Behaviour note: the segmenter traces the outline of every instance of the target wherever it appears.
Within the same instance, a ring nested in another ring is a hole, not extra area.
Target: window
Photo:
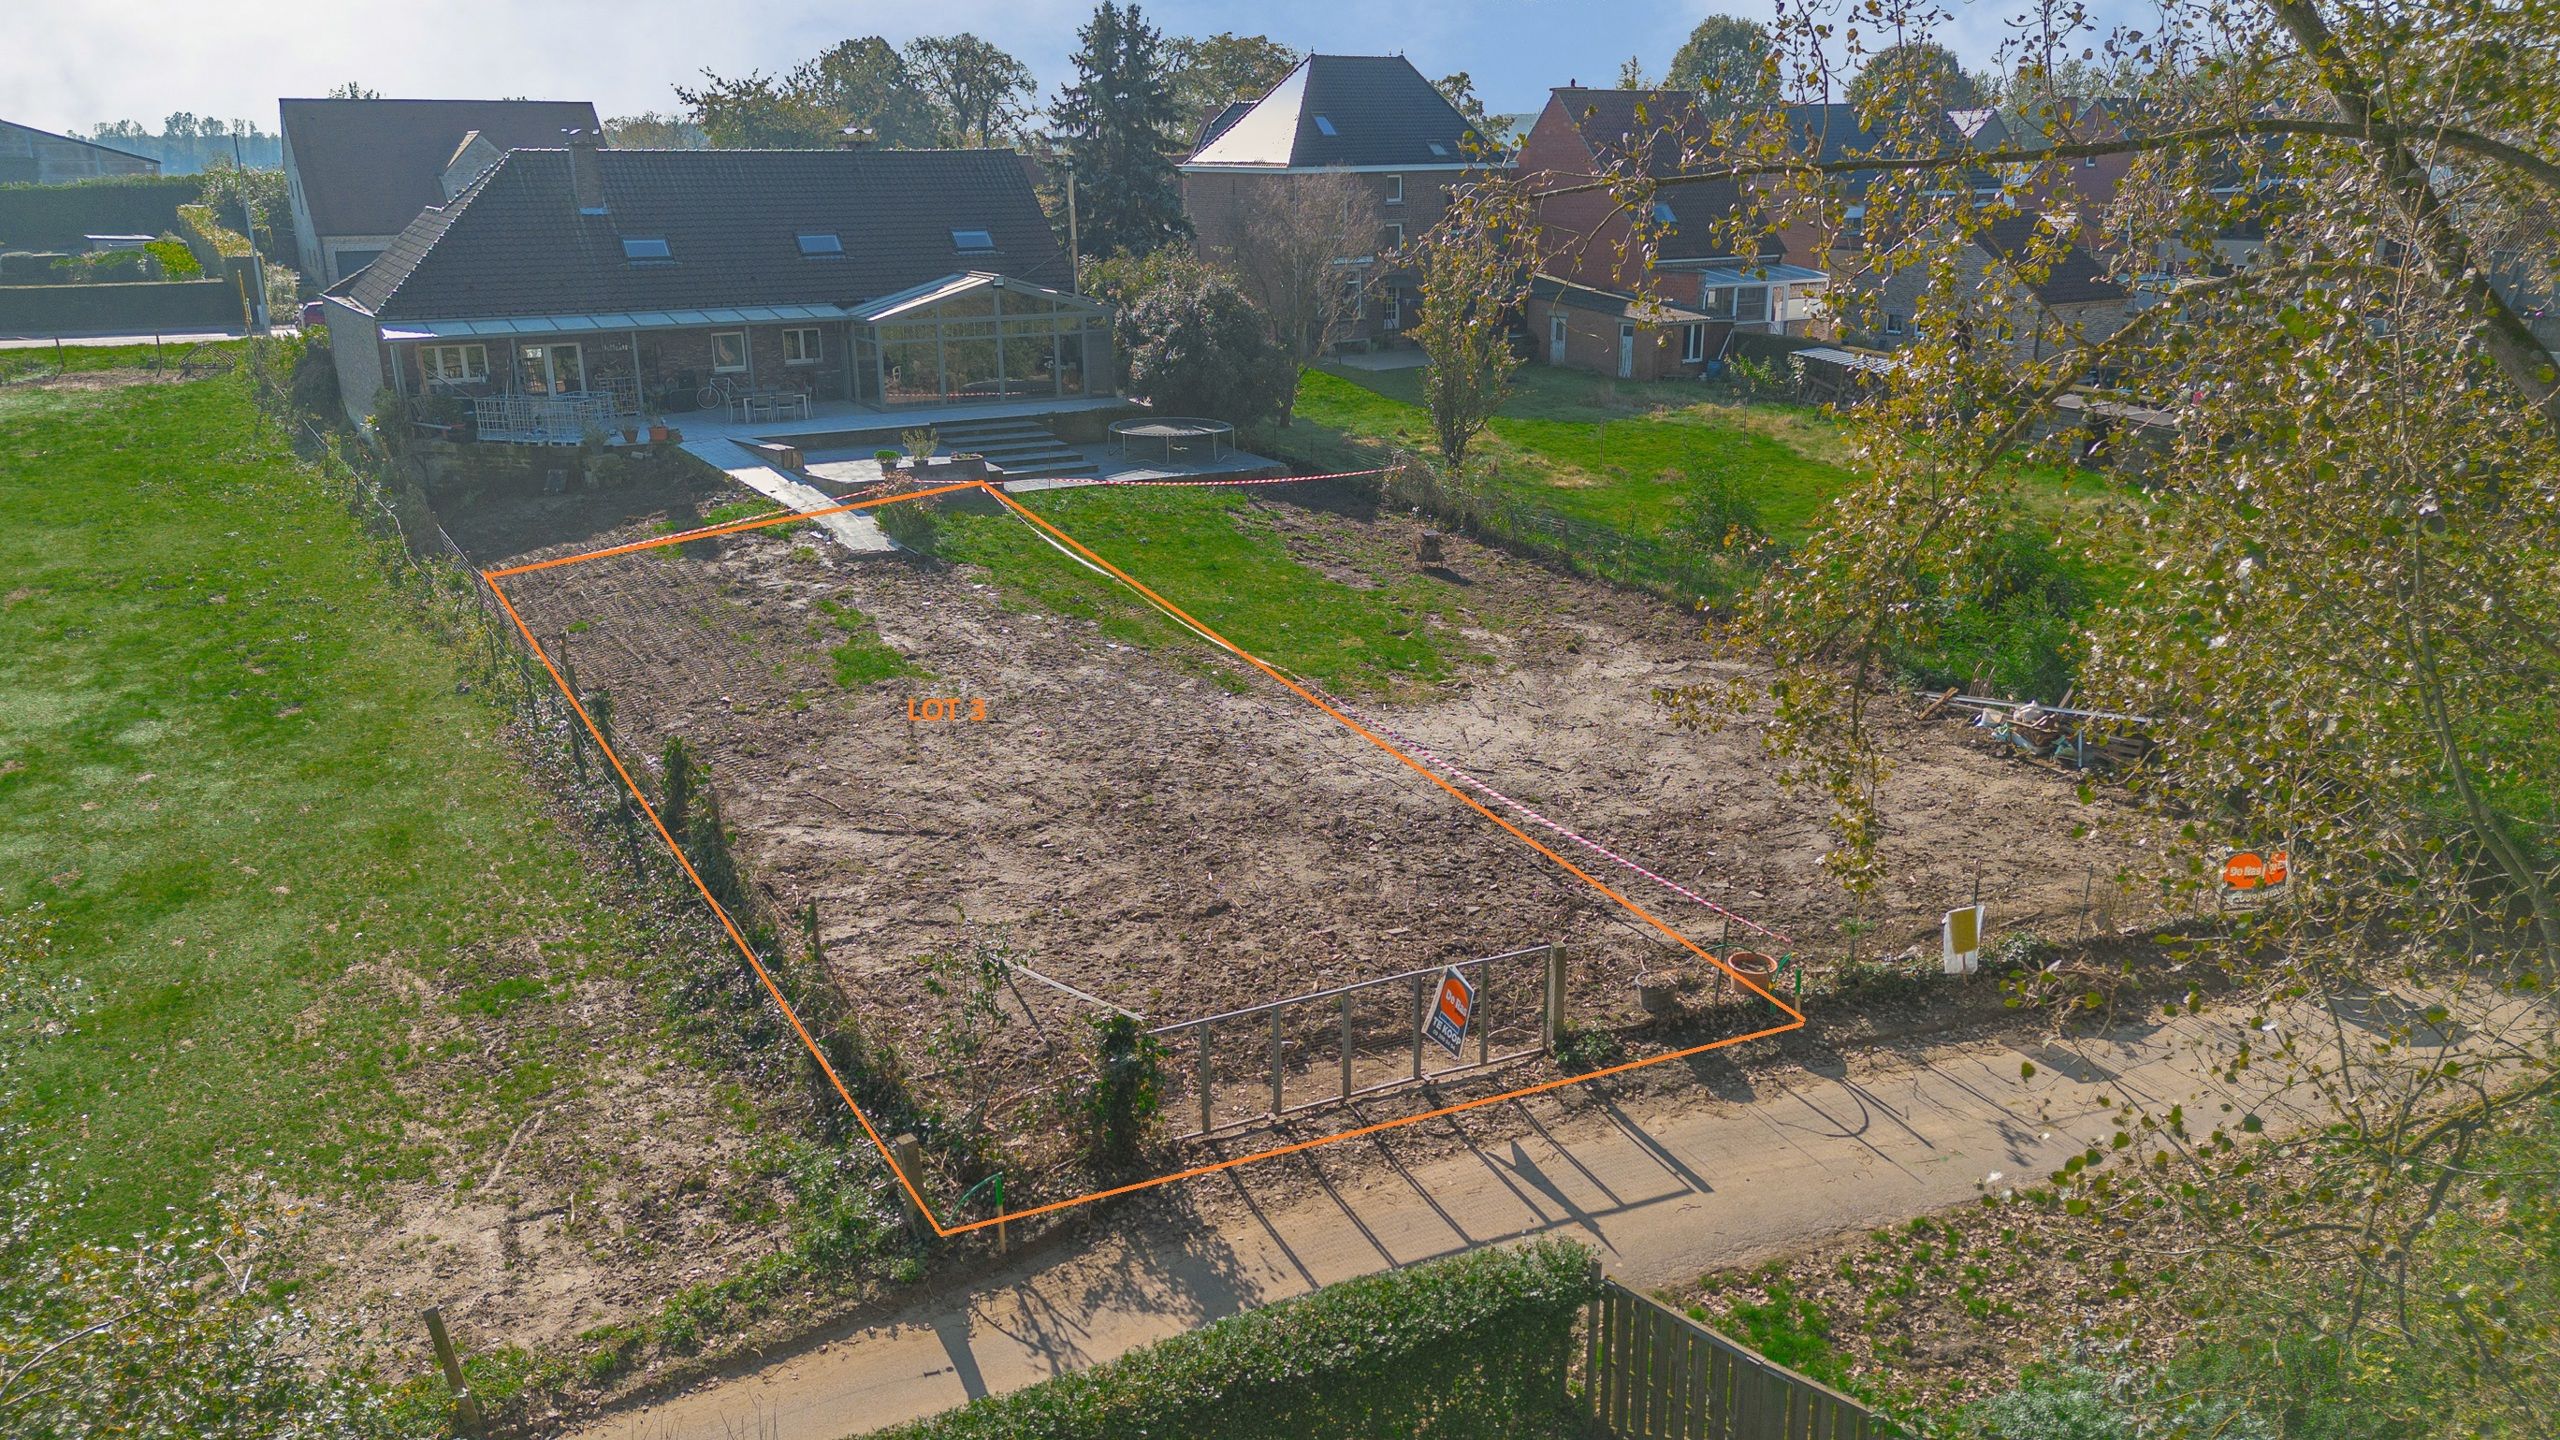
[[[711,337],[714,374],[744,374],[748,368],[747,335],[745,331],[714,332]]]
[[[1387,176],[1384,204],[1399,205],[1405,201],[1404,178],[1401,174]]]
[[[782,333],[783,359],[788,366],[815,365],[823,359],[822,332],[815,327],[785,329]]]
[[[1403,328],[1402,321],[1404,298],[1400,291],[1390,291],[1383,302],[1381,316],[1381,329],[1387,332],[1398,332]]]
[[[799,253],[806,257],[842,257],[845,251],[840,236],[834,233],[804,233],[797,236]]]
[[[1707,287],[1701,291],[1701,309],[1712,318],[1723,320],[1735,319],[1736,291],[1734,287]]]
[[[1905,333],[1905,318],[1901,312],[1888,312],[1885,318],[1885,333],[1889,335],[1901,335]]]
[[[487,354],[485,345],[473,344],[424,346],[421,356],[422,371],[429,386],[447,386],[484,382],[487,378]]]
[[[1658,224],[1668,225],[1674,223],[1674,214],[1670,205],[1666,201],[1656,200],[1651,207],[1652,220]]]
[[[672,258],[669,242],[662,237],[625,236],[622,240],[622,247],[627,260],[636,263],[669,262]]]
[[[1327,137],[1338,137],[1338,131],[1329,118],[1321,114],[1313,116],[1314,123],[1321,134]]]
[[[996,248],[990,231],[983,229],[955,229],[950,232],[955,250],[961,253],[990,253]]]
[[[1434,156],[1440,158],[1449,158],[1452,153],[1447,145],[1438,141],[1431,141],[1428,147]]]
[[[1384,228],[1385,249],[1389,251],[1401,250],[1405,242],[1405,227],[1400,223],[1389,223]]]
[[[1770,318],[1770,288],[1765,286],[1736,287],[1733,319],[1742,323],[1763,323]]]
[[[1682,358],[1684,363],[1697,364],[1706,360],[1706,327],[1704,323],[1691,323],[1684,327]]]

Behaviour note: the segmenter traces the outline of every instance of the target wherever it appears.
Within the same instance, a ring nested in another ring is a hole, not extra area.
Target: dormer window
[[[837,233],[802,233],[797,236],[798,252],[805,257],[816,258],[840,258],[844,253],[843,242]]]
[[[965,254],[994,252],[995,246],[991,232],[984,229],[955,229],[950,232],[955,251]]]
[[[669,241],[662,237],[625,236],[621,243],[627,261],[634,263],[668,263],[673,260]]]
[[[1321,114],[1313,116],[1313,122],[1321,134],[1327,137],[1336,137],[1339,133],[1329,118]]]

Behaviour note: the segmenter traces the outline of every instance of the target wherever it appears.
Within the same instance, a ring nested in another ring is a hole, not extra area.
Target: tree
[[[356,100],[377,100],[383,98],[381,91],[367,87],[356,81],[348,81],[333,87],[326,92],[325,98]]]
[[[964,32],[950,36],[924,36],[909,43],[904,54],[910,74],[936,112],[943,141],[956,146],[995,146],[1012,134],[1026,113],[1037,86],[1030,70],[1007,52],[974,34]]]
[[[1435,82],[1435,88],[1480,133],[1490,137],[1490,121],[1483,102],[1476,94],[1470,73],[1459,70]]]
[[[1187,125],[1195,130],[1231,101],[1261,99],[1304,60],[1304,53],[1264,36],[1223,32],[1206,38],[1182,37],[1168,41],[1168,57],[1176,103]],[[1187,133],[1176,138],[1188,141]]]
[[[881,147],[910,148],[934,145],[937,137],[934,107],[904,58],[880,36],[844,40],[793,70],[789,83],[790,88],[841,118],[836,131],[849,127],[868,132]]]
[[[647,111],[634,115],[607,118],[604,123],[607,140],[613,147],[627,149],[700,149],[707,145],[707,136],[699,123],[681,116]]]
[[[1922,39],[1889,46],[1870,56],[1846,89],[1846,100],[1861,107],[1881,106],[1901,110],[1934,111],[1981,106],[1986,102],[1981,85],[1965,71],[1954,53],[1943,45]]]
[[[1214,417],[1243,427],[1281,413],[1297,381],[1297,367],[1273,339],[1268,322],[1232,280],[1221,274],[1196,271],[1170,280],[1123,314],[1121,328],[1133,388],[1148,397],[1158,414]]]
[[[1296,367],[1302,367],[1331,350],[1356,315],[1358,301],[1341,257],[1361,254],[1375,244],[1382,223],[1373,190],[1353,174],[1339,171],[1320,174],[1266,177],[1245,198],[1239,229],[1251,243],[1220,249],[1210,258],[1236,276],[1240,287],[1269,321],[1276,340]]]
[[[1775,104],[1781,91],[1778,55],[1768,28],[1758,22],[1727,15],[1712,15],[1697,25],[1672,59],[1662,83],[1667,87],[1701,92],[1701,110],[1710,118]]]
[[[703,85],[699,89],[675,88],[679,99],[693,111],[691,118],[713,148],[821,148],[836,143],[848,121],[840,112],[796,84],[757,73],[726,79],[705,69]]]
[[[1835,805],[1835,870],[1870,885],[1882,826],[1869,783],[1885,762],[1870,709],[1903,655],[1934,642],[1940,598],[1985,584],[1988,539],[2025,505],[2024,464],[2056,456],[2028,439],[2091,372],[2164,415],[2148,455],[2112,447],[2132,509],[2068,536],[2127,578],[2082,620],[2081,704],[2149,716],[2162,744],[2127,789],[2159,819],[2129,880],[2207,911],[2169,951],[2202,980],[2174,1009],[2226,1007],[2240,1043],[2221,1073],[2283,1087],[2304,1121],[2279,1137],[2264,1116],[2120,1107],[2114,1142],[2093,1147],[2049,1182],[2135,1282],[2171,1281],[2191,1326],[2246,1362],[2214,1380],[2220,1394],[2280,1415],[2306,1370],[2399,1402],[2378,1376],[2451,1399],[2400,1428],[2550,1434],[2560,1408],[2545,1360],[2560,1337],[2560,1302],[2548,1285],[2559,1063],[2539,997],[2560,965],[2560,475],[2560,370],[2521,312],[2560,269],[2560,168],[2548,151],[2560,14],[2418,1],[2377,14],[2335,0],[2177,1],[2127,52],[2145,56],[2143,102],[2125,133],[1972,155],[1909,128],[1878,158],[1708,160],[1700,173],[1786,178],[1817,192],[1865,171],[1863,226],[1898,237],[1890,262],[1927,276],[1914,344],[1852,415],[1867,472],[1744,607],[1744,633],[1773,663],[1767,684],[1681,696],[1702,717],[1763,703],[1767,742]],[[1967,239],[2006,210],[1949,181],[1981,163],[2018,167],[2031,182],[2110,154],[2133,162],[2108,230],[2123,268],[2190,267],[2160,303],[2052,354],[2011,347],[1958,261]],[[2289,850],[2299,885],[2282,904],[2217,918],[2215,857],[2224,848]],[[2021,975],[2021,1001],[2102,1010],[2106,980]],[[1888,0],[1877,27],[1928,47],[1934,11]],[[1809,45],[1827,16],[1790,3],[1781,26]],[[1819,193],[1792,217],[1819,223],[1841,196]],[[2165,1229],[2176,1237],[2157,1249],[2104,1237]],[[2206,266],[2243,233],[2254,254]]]
[[[1180,114],[1172,93],[1163,37],[1144,22],[1139,6],[1103,1],[1079,34],[1075,82],[1061,91],[1052,109],[1060,150],[1078,179],[1081,247],[1086,255],[1106,255],[1122,249],[1141,255],[1188,235],[1176,170],[1167,153]]]
[[[1463,485],[1468,450],[1507,396],[1518,361],[1511,344],[1511,330],[1527,291],[1534,224],[1531,198],[1515,177],[1496,175],[1469,182],[1457,188],[1441,220],[1406,248],[1407,261],[1417,274],[1422,305],[1411,335],[1429,358],[1422,386],[1436,444],[1453,480]]]
[[[1630,55],[1621,63],[1615,82],[1617,88],[1627,90],[1649,90],[1658,88],[1658,83],[1646,70],[1640,56]]]

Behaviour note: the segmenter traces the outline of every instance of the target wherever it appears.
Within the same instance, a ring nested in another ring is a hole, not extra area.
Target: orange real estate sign
[[[744,520],[480,573],[502,610],[744,959],[909,1199],[937,1236],[946,1238],[1421,1123],[1797,1030],[1807,1023],[1802,1013],[1674,928],[1481,803],[1407,753],[1271,665],[1210,629],[991,483],[981,480]],[[709,889],[572,687],[498,582],[530,572],[962,491],[980,491],[1193,631],[1243,661],[1669,940],[1715,966],[1784,1015],[1785,1021],[1751,1031],[1310,1139],[1282,1144],[1059,1200],[961,1223],[945,1224],[813,1037],[737,924]]]
[[[1447,1051],[1452,1059],[1463,1059],[1463,1045],[1470,1023],[1474,989],[1454,965],[1444,970],[1426,1027],[1426,1036]]]
[[[2221,872],[2224,885],[2230,889],[2243,891],[2284,886],[2289,880],[2289,856],[2286,850],[2277,849],[2264,856],[2246,851],[2233,854],[2224,861]]]

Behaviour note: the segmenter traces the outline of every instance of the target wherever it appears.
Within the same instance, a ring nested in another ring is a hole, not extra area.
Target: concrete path
[[[1408,1166],[1366,1141],[1367,1179],[1283,1200],[1273,1179],[1236,1171],[1194,1183],[1233,1216],[1216,1229],[1170,1229],[1136,1220],[1074,1252],[1047,1254],[986,1277],[972,1294],[940,1297],[739,1378],[717,1382],[589,1428],[580,1440],[836,1440],[1101,1361],[1220,1317],[1362,1274],[1539,1235],[1570,1236],[1594,1245],[1617,1276],[1641,1288],[1665,1285],[1974,1198],[1985,1187],[2038,1183],[2074,1151],[2110,1136],[2109,1104],[2128,1097],[2151,1109],[2177,1102],[2219,1123],[2224,1100],[2280,1121],[2284,1110],[2269,1094],[2224,1094],[2202,1056],[2226,1052],[2240,1031],[2219,1016],[2127,1029],[2104,1038],[2028,1049],[1992,1041],[1700,1086],[1686,1093],[1568,1111],[1547,1096],[1518,1107],[1520,1137]]]
[[[58,344],[68,348],[142,346],[156,344],[175,346],[229,341],[249,338],[239,332],[210,331],[201,332],[52,337],[48,336],[0,336],[0,350],[51,348]],[[286,338],[299,333],[295,327],[276,327],[270,334],[278,338]]]
[[[803,512],[832,508],[839,500],[767,463],[736,440],[716,436],[685,439],[681,448],[787,509]],[[867,511],[822,516],[813,522],[853,553],[882,553],[896,548]]]

